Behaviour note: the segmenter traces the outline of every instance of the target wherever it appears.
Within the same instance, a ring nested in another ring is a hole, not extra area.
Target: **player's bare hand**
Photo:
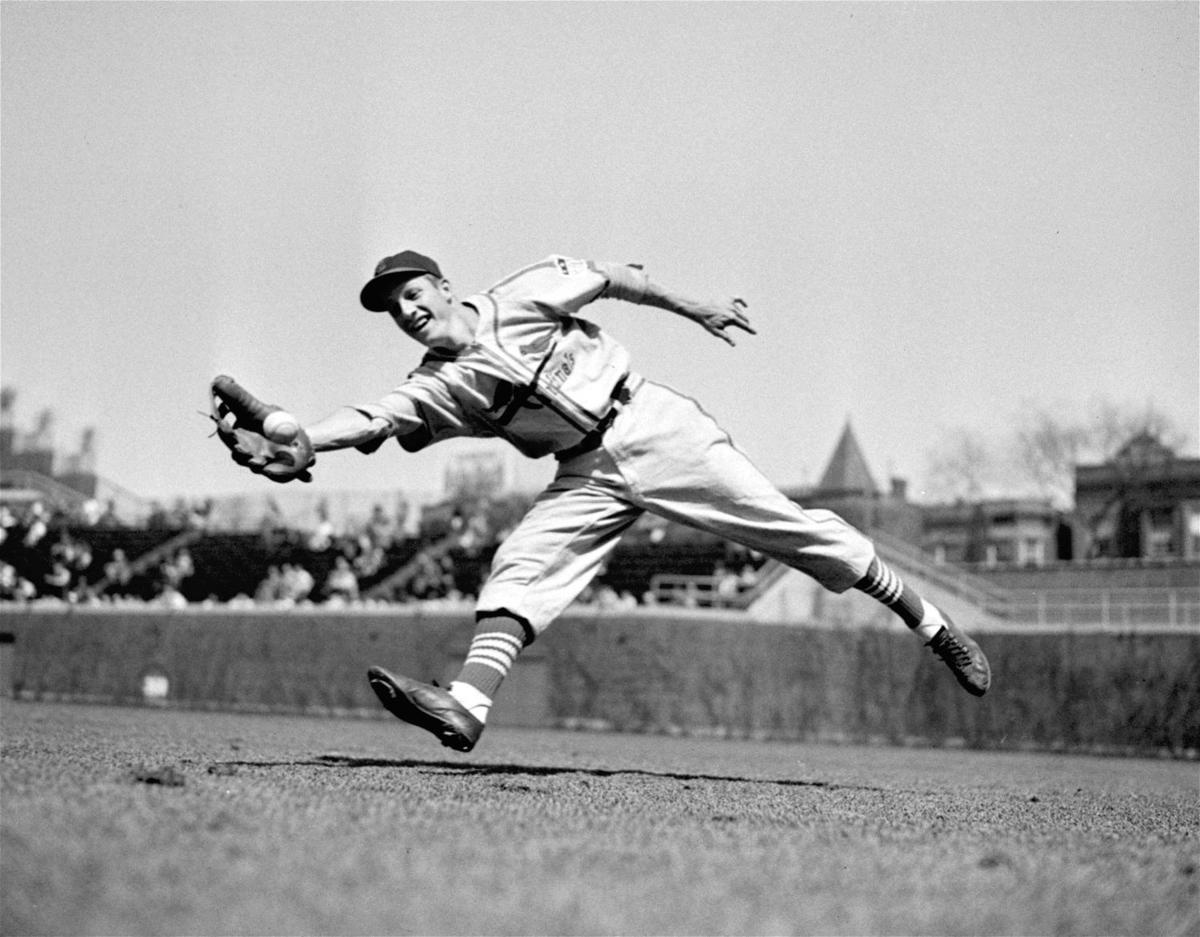
[[[730,299],[702,305],[693,310],[691,317],[701,325],[711,334],[721,339],[733,347],[736,343],[726,330],[733,328],[740,329],[751,334],[758,334],[750,324],[746,314],[747,304],[743,299],[735,297]]]

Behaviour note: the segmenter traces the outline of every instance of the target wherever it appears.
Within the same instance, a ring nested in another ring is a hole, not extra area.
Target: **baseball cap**
[[[387,300],[391,292],[399,283],[416,276],[427,274],[443,279],[440,269],[435,261],[428,257],[411,250],[405,250],[381,260],[376,266],[373,278],[365,285],[360,294],[360,300],[363,306],[370,311],[383,312],[387,309]]]

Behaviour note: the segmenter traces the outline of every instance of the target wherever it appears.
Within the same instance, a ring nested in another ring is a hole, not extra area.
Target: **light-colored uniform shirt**
[[[583,306],[602,296],[609,282],[601,267],[590,262],[553,255],[514,274],[485,291],[462,300],[480,313],[474,344],[453,356],[431,350],[405,381],[375,404],[357,407],[364,414],[389,420],[392,433],[406,450],[414,452],[440,440],[456,437],[497,437],[507,440],[526,456],[537,458],[574,447],[604,418],[612,406],[613,390],[629,371],[629,356],[625,348],[594,324],[576,315]]]

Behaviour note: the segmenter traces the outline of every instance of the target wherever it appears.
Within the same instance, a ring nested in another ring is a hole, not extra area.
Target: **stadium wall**
[[[1171,754],[1195,758],[1200,751],[1200,633],[1031,632],[986,634],[985,641],[994,672],[994,689],[979,700],[960,691],[941,664],[910,635],[892,630],[845,630],[747,624],[712,614],[687,618],[661,613],[618,614],[568,614],[522,655],[493,712],[493,724],[766,738]],[[385,716],[365,681],[365,669],[375,663],[421,678],[451,679],[470,641],[472,622],[469,612],[377,611],[77,610],[7,609],[0,613],[0,677],[16,698],[169,705],[221,709]]]

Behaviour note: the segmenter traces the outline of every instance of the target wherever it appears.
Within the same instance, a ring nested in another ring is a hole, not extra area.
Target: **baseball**
[[[263,433],[274,442],[284,444],[292,442],[299,433],[300,426],[296,418],[284,410],[274,410],[263,419]]]

